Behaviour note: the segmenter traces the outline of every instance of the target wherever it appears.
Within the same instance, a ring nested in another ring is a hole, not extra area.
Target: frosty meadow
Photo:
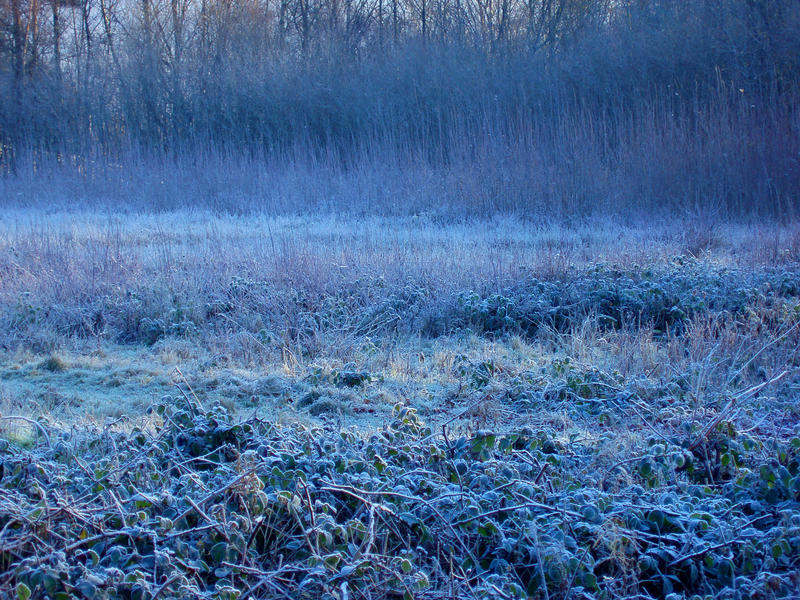
[[[789,0],[280,0],[0,1],[0,597],[19,599],[513,599],[791,598],[800,596],[800,6]]]

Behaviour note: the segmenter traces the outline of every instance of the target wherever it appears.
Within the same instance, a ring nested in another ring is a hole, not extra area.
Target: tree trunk
[[[60,83],[62,79],[61,54],[60,44],[61,30],[61,26],[59,16],[60,0],[51,0],[53,39],[53,59],[55,75],[58,83]]]
[[[23,84],[25,52],[25,33],[22,22],[22,11],[21,0],[11,0],[12,24],[12,61],[14,98],[18,108],[21,101],[21,93]]]
[[[423,44],[425,43],[427,35],[427,0],[421,0],[421,22],[422,36]]]
[[[393,25],[393,42],[396,47],[398,40],[398,0],[392,0]]]

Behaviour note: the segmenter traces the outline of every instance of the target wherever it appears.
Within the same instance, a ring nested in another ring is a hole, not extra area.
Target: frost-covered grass
[[[26,347],[45,352],[68,338],[123,342],[152,342],[173,326],[173,334],[213,326],[216,338],[241,329],[281,338],[301,326],[300,313],[312,316],[327,306],[335,320],[352,308],[368,308],[394,296],[426,296],[434,304],[443,304],[462,292],[495,293],[531,280],[567,280],[595,265],[669,269],[677,256],[696,261],[699,269],[752,268],[790,264],[800,255],[800,231],[796,225],[723,225],[707,214],[665,223],[637,222],[622,225],[619,220],[562,222],[501,217],[460,222],[438,221],[426,215],[398,218],[311,215],[268,218],[260,216],[220,217],[206,213],[114,214],[108,209],[101,213],[4,212],[0,217],[0,300],[3,312],[0,324],[0,343],[9,348]],[[324,330],[327,324],[318,322],[311,329]],[[271,325],[281,325],[282,331],[270,331]]]
[[[72,413],[98,416],[140,413],[142,408],[171,389],[177,365],[210,400],[247,405],[262,378],[278,375],[301,380],[317,368],[369,370],[384,382],[403,382],[399,389],[385,389],[384,409],[398,397],[415,397],[417,382],[451,385],[454,357],[464,354],[473,362],[501,360],[516,369],[561,356],[578,356],[588,364],[600,361],[611,371],[644,358],[631,356],[631,346],[680,368],[682,344],[704,342],[705,328],[733,330],[750,351],[790,322],[797,292],[800,233],[796,225],[731,225],[700,217],[672,223],[566,222],[532,221],[500,216],[480,221],[441,222],[425,215],[404,218],[335,216],[223,216],[202,212],[118,215],[78,212],[7,211],[0,218],[0,338],[3,350],[0,399],[27,412],[73,406]],[[46,368],[52,357],[63,357],[58,369]]]
[[[797,590],[798,464],[796,445],[800,380],[800,236],[796,225],[728,224],[698,217],[674,222],[535,222],[509,217],[447,222],[430,217],[219,216],[208,213],[106,214],[27,212],[0,216],[0,409],[0,502],[0,569],[3,586],[38,598],[61,593],[100,597],[324,597],[592,597],[792,595]],[[62,492],[81,499],[60,510]],[[35,540],[46,521],[49,537]]]

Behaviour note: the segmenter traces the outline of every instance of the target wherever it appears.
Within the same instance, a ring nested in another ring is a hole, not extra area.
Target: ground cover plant
[[[410,408],[398,404],[388,425],[368,436],[322,428],[280,427],[257,418],[234,422],[220,405],[206,412],[189,396],[155,405],[156,427],[120,432],[111,427],[77,435],[42,429],[36,447],[24,451],[5,441],[2,451],[3,584],[20,598],[289,597],[327,598],[500,597],[788,597],[797,592],[800,545],[800,439],[758,441],[724,420],[668,441],[655,440],[644,454],[600,470],[591,467],[596,442],[562,441],[548,428],[504,433],[481,431],[469,436],[434,435]]]

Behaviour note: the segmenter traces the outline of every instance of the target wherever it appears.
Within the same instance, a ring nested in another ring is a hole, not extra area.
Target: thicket
[[[793,216],[800,193],[800,128],[797,111],[800,59],[800,7],[790,0],[732,1],[481,0],[237,1],[220,3],[188,0],[142,1],[125,6],[104,0],[5,0],[0,7],[0,164],[6,174],[51,174],[50,167],[91,179],[124,178],[132,164],[174,164],[173,176],[188,165],[204,170],[268,171],[273,180],[284,165],[307,164],[309,178],[327,170],[339,174],[393,168],[430,189],[422,203],[452,202],[472,213],[556,207],[589,211],[596,204],[640,208],[712,207],[725,212]],[[378,206],[385,211],[407,200],[408,190],[396,190]],[[324,188],[308,192],[310,197],[331,194]],[[269,183],[257,191],[269,194]]]

